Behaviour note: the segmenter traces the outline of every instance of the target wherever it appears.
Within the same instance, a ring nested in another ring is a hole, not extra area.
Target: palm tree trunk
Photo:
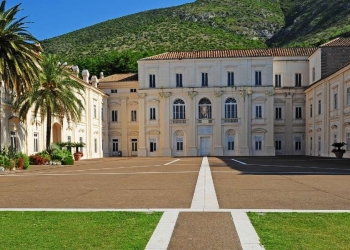
[[[47,127],[46,131],[47,129],[46,133],[47,131],[46,136],[46,148],[47,150],[50,146],[51,134],[51,112],[49,109],[47,112],[47,122],[46,127]]]

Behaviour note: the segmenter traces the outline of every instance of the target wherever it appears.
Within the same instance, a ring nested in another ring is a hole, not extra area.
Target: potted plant
[[[332,146],[337,148],[335,148],[331,151],[335,154],[336,158],[340,159],[344,156],[342,155],[347,151],[341,148],[347,144],[343,142],[336,142],[331,145]]]
[[[75,161],[79,161],[82,156],[83,158],[83,152],[79,151],[79,147],[84,147],[85,145],[85,143],[81,142],[75,142],[77,143],[72,143],[72,147],[73,145],[76,149],[76,153],[75,151],[74,156]]]

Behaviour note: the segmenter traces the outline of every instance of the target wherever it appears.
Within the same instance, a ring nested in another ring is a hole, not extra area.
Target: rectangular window
[[[347,88],[347,105],[350,105],[350,88]]]
[[[310,153],[312,151],[313,147],[313,139],[314,138],[310,137]]]
[[[336,143],[337,141],[337,134],[334,134],[333,138],[333,142]]]
[[[255,85],[260,86],[258,85],[262,85],[262,77],[261,79],[262,72],[260,71],[255,71]]]
[[[334,111],[335,110],[339,109],[338,108],[338,97],[337,93],[334,93],[333,100]]]
[[[34,152],[39,152],[39,134],[38,133],[34,133]]]
[[[319,100],[318,103],[318,114],[320,115],[322,110],[321,109],[321,100]]]
[[[136,89],[130,89],[130,92],[133,93],[137,92]]]
[[[102,106],[101,111],[101,120],[104,121],[104,110]]]
[[[118,122],[118,111],[116,110],[112,110],[112,122]]]
[[[300,151],[301,149],[301,137],[295,137],[295,149],[296,151]]]
[[[156,86],[156,79],[154,74],[150,74],[149,77],[149,88],[155,88]]]
[[[83,137],[79,137],[79,142],[82,143],[83,143]],[[80,147],[79,150],[81,152],[83,152],[83,147]]]
[[[111,93],[117,93],[117,89],[111,89]]]
[[[70,142],[71,142],[71,136],[67,136],[67,141]]]
[[[348,133],[350,132],[346,133],[347,139],[347,145],[346,146],[347,150],[350,150],[350,133]]]
[[[176,87],[183,87],[182,80],[182,74],[177,73],[176,76]]]
[[[295,119],[302,119],[302,107],[295,107]]]
[[[261,151],[262,149],[262,137],[260,136],[256,136],[255,139],[255,150],[257,151]]]
[[[260,105],[256,105],[255,108],[255,118],[257,119],[261,119],[262,117],[262,106]]]
[[[136,110],[132,110],[131,113],[131,120],[132,122],[136,122],[137,120],[137,111]]]
[[[113,139],[112,142],[112,152],[114,152],[114,153],[118,151],[119,151],[119,143],[118,139]]]
[[[312,81],[314,82],[316,78],[315,66],[314,68],[313,66],[312,71]]]
[[[321,151],[322,143],[321,137],[318,137],[318,151]]]
[[[234,72],[227,72],[228,74],[227,73],[228,77],[227,86],[234,86]]]
[[[150,108],[150,120],[156,120],[156,109],[154,108]]]
[[[276,111],[275,115],[275,119],[278,120],[282,119],[282,107],[276,107],[275,111]]]
[[[313,106],[314,105],[310,104],[310,119],[313,115]]]
[[[150,152],[156,152],[157,148],[156,145],[156,139],[150,139]]]
[[[227,139],[228,146],[228,150],[230,151],[234,151],[235,147],[234,138],[233,136],[229,136]]]
[[[94,103],[93,108],[93,113],[94,111],[93,116],[95,118],[97,118],[97,107]]]
[[[94,142],[94,148],[96,154],[98,151],[97,139],[95,137]]]
[[[11,149],[14,151],[16,151],[17,147],[16,138],[16,133],[15,131],[11,131],[10,133],[11,145]]]
[[[276,74],[275,77],[275,87],[279,87],[277,88],[281,87],[281,75],[280,74]]]
[[[302,85],[302,81],[301,74],[300,73],[296,73],[295,76],[295,87],[301,87]]]
[[[177,151],[183,151],[183,138],[182,137],[178,137],[177,139],[176,137],[176,145]]]
[[[203,73],[202,71],[202,87],[208,87],[208,73]]]
[[[282,150],[282,141],[280,139],[276,139],[278,140],[275,140],[275,150],[280,151]]]

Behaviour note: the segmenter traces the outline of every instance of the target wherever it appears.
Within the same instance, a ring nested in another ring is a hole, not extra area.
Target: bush
[[[26,154],[22,153],[18,153],[16,156],[17,160],[18,158],[22,158],[24,162],[23,169],[28,169],[30,164],[29,159],[29,158]]]
[[[42,157],[39,155],[31,155],[29,158],[30,164],[33,165],[44,165],[48,160],[46,158]]]
[[[16,168],[17,169],[24,169],[24,159],[22,158],[17,158],[15,162]]]
[[[4,167],[6,169],[13,169],[11,168],[15,167],[15,162],[11,159],[5,155],[0,155],[0,166]]]
[[[43,151],[36,154],[36,155],[41,157],[42,158],[46,159],[46,161],[50,161],[51,159],[51,158],[50,154],[46,151],[45,150]]]
[[[74,165],[74,160],[72,156],[70,156],[68,157],[62,161],[62,165]]]

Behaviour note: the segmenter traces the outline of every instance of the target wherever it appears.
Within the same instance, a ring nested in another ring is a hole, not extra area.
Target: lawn
[[[331,249],[349,249],[350,239],[350,213],[247,213],[260,238],[261,243],[263,244],[266,250],[275,249],[281,250],[285,249],[292,250],[290,249],[307,250],[311,249],[315,250],[318,249],[322,250]]]
[[[144,249],[147,244],[163,213],[152,213],[148,214],[144,213],[114,212],[89,212],[85,213],[61,212],[0,212],[0,232],[1,230],[0,245],[0,249],[85,249]]]

